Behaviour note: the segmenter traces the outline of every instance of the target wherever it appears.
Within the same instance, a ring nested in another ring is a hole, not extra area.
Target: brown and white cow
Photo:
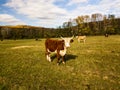
[[[62,38],[61,36],[61,40],[51,39],[46,39],[45,44],[46,52],[46,56],[47,60],[51,62],[51,60],[50,53],[53,52],[57,53],[57,65],[59,65],[60,61],[60,57],[62,57],[62,61],[65,65],[64,55],[65,57],[66,52],[68,47],[70,47],[70,43],[73,42],[73,37],[69,38]]]
[[[76,36],[76,37],[78,40],[78,42],[83,41],[85,44],[86,38],[86,36]]]

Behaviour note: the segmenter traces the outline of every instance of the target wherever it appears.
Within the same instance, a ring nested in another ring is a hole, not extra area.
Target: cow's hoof
[[[47,61],[52,62],[52,60],[50,59]]]
[[[65,62],[61,62],[64,64],[65,64]]]

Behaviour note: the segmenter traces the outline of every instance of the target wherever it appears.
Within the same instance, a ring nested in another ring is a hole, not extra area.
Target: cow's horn
[[[74,38],[74,34],[71,38],[72,40]]]
[[[63,39],[62,35],[61,38],[62,39]]]

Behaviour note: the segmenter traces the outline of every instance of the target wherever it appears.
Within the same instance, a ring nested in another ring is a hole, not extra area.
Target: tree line
[[[68,28],[71,29],[72,33],[76,35],[76,34],[79,35],[102,35],[107,33],[108,34],[120,34],[120,18],[116,18],[115,15],[109,15],[111,14],[107,15],[103,15],[99,13],[94,13],[96,14],[92,14],[90,17],[89,15],[79,16],[76,18],[72,20],[71,19],[67,22],[64,22],[63,26],[64,28]]]
[[[62,23],[64,24],[56,28],[48,28],[32,26],[24,25],[10,26],[6,25],[8,26],[0,26],[0,37],[1,41],[4,39],[15,39],[13,40],[20,39],[29,39],[36,38],[34,39],[42,38],[57,37],[64,36],[68,37],[66,36],[79,35],[103,35],[107,33],[108,34],[120,34],[120,18],[116,18],[115,15],[103,15],[99,13],[95,13],[90,16],[89,15],[79,16],[73,19],[70,19],[69,21]]]

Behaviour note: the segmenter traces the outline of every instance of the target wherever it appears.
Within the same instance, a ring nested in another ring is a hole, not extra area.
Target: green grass
[[[0,90],[120,90],[120,35],[115,35],[117,36],[111,36],[107,38],[103,36],[95,36],[87,37],[86,43],[78,43],[76,39],[74,39],[74,41],[71,45],[71,46],[67,51],[66,58],[65,56],[66,61],[65,65],[61,63],[58,67],[56,63],[57,59],[56,57],[53,61],[54,62],[49,62],[46,60],[45,53],[45,49],[44,45],[45,39],[41,39],[40,41],[36,41],[32,39],[28,40],[5,40],[1,42],[0,43]],[[20,47],[22,46],[27,46],[25,47]]]

